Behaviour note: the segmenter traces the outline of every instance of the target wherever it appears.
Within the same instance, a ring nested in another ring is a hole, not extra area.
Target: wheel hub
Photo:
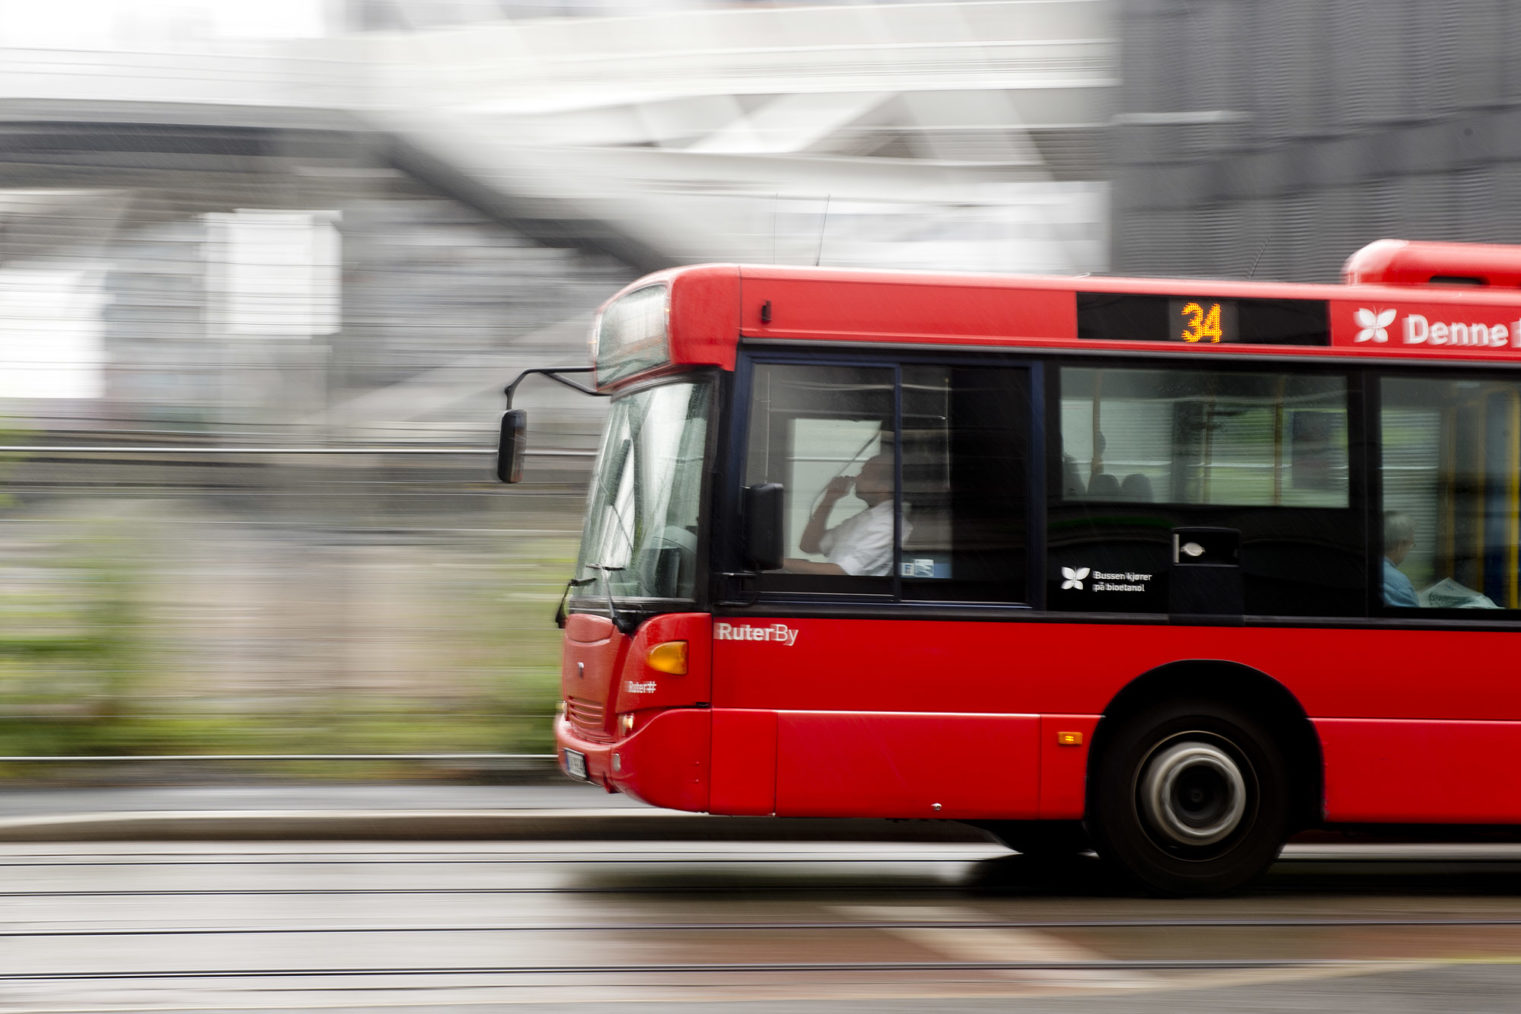
[[[1150,825],[1173,843],[1191,846],[1206,846],[1222,841],[1239,827],[1247,807],[1247,783],[1237,759],[1216,745],[1194,739],[1169,745],[1156,753],[1144,769],[1139,788],[1139,802]]]

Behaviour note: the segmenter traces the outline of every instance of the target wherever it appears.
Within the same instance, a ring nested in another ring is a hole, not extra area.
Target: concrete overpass
[[[212,383],[229,367],[251,370],[248,397],[274,418],[353,417],[361,406],[412,406],[414,421],[442,412],[463,364],[482,377],[561,346],[596,299],[623,278],[675,263],[721,260],[994,271],[1093,271],[1107,268],[1108,220],[1105,141],[1119,82],[1114,0],[999,0],[988,2],[706,9],[623,16],[503,20],[420,31],[361,32],[287,42],[181,42],[155,50],[7,50],[0,57],[0,266],[79,263],[129,280],[109,282],[107,336],[118,368],[113,389],[123,400],[166,398],[162,366],[182,367]],[[334,216],[343,231],[342,326],[301,348],[287,341],[246,342],[210,358],[196,342],[228,311],[208,289],[206,215],[291,210]],[[453,220],[398,248],[392,218],[422,193],[441,195],[521,239],[487,241],[482,255],[469,222]],[[490,289],[500,303],[457,327],[449,324]],[[470,294],[457,289],[473,271],[482,277]],[[395,384],[408,388],[377,399],[373,391]]]
[[[0,67],[0,113],[11,185],[43,187],[56,167],[215,172],[248,157],[305,162],[370,160],[402,169],[491,216],[553,242],[590,244],[642,269],[697,259],[794,260],[814,255],[822,226],[827,258],[851,262],[914,257],[966,268],[1103,267],[1103,144],[1118,72],[1109,0],[1013,0],[1006,2],[687,11],[636,17],[535,19],[413,33],[371,33],[282,43],[188,46],[162,52],[8,50]],[[20,220],[49,215],[34,198],[6,205],[11,228],[29,232]],[[864,248],[891,244],[900,252],[874,254]]]

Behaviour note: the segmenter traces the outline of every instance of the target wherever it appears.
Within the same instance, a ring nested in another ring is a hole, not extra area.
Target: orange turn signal
[[[1069,731],[1059,731],[1057,734],[1058,745],[1065,746],[1080,746],[1083,742],[1083,735],[1081,732]]]
[[[688,641],[673,641],[659,644],[650,649],[647,658],[647,666],[659,672],[674,675],[685,675],[688,670]]]

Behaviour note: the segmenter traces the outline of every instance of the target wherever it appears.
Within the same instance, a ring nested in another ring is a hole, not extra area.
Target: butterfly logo
[[[1387,309],[1376,311],[1360,307],[1355,313],[1355,319],[1360,329],[1353,340],[1358,343],[1368,342],[1385,343],[1388,339],[1387,327],[1395,320],[1396,309]]]
[[[1064,579],[1061,590],[1084,590],[1083,581],[1090,575],[1090,568],[1085,567],[1077,568],[1062,567],[1061,571]]]

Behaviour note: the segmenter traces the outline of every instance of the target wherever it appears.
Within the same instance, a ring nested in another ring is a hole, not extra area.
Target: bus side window
[[[1521,467],[1515,438],[1521,411],[1521,386],[1511,383],[1428,377],[1386,377],[1380,383],[1380,432],[1384,530],[1382,536],[1382,608],[1521,608],[1521,576],[1518,572],[1518,527],[1521,523],[1521,507],[1513,478]]]
[[[1252,615],[1363,616],[1366,605],[1366,551],[1359,512],[1351,501],[1347,376],[1314,368],[1283,373],[1182,363],[1152,367],[1074,365],[1058,369],[1052,454],[1060,456],[1060,472],[1052,464],[1046,583],[1049,606],[1061,611],[1170,613],[1189,600],[1190,573],[1175,556],[1174,533],[1181,529],[1214,528],[1235,533],[1241,593],[1228,608]]]
[[[1022,368],[979,366],[905,366],[903,370],[903,472],[905,512],[912,524],[904,529],[900,568],[905,599],[1005,602],[1027,602],[1027,490],[1030,479],[1029,428],[1030,399],[1028,373]]]
[[[878,366],[760,364],[755,367],[745,468],[745,486],[768,482],[784,486],[784,573],[768,574],[762,587],[780,590],[838,590],[848,578],[875,587],[892,572],[891,528],[897,496],[893,430],[895,370]],[[859,532],[869,519],[880,529],[884,518],[889,532],[876,552],[851,552],[842,536],[825,537],[826,547],[816,544],[820,531]],[[872,518],[852,521],[876,508]],[[849,487],[843,496],[830,490]]]
[[[784,485],[786,556],[782,570],[762,576],[761,591],[884,594],[896,587],[907,600],[1028,602],[1027,490],[1030,479],[1030,386],[1028,369],[985,365],[826,366],[760,363],[755,367],[744,484],[775,482]],[[845,536],[866,535],[870,550],[841,552]],[[855,477],[849,494],[830,494],[831,483]],[[820,530],[834,532],[820,543]]]

